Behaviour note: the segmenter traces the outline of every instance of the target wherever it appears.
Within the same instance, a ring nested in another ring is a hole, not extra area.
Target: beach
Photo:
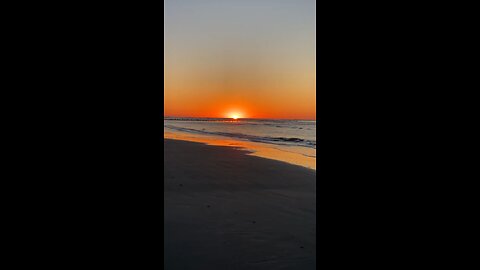
[[[166,269],[316,269],[316,171],[284,162],[250,155],[246,151],[226,146],[215,146],[194,142],[164,139],[164,265]]]
[[[282,161],[292,164],[298,165],[312,169],[316,169],[316,121],[312,120],[259,119],[237,119],[237,120],[217,118],[172,118],[166,117],[164,120],[164,138],[169,139],[199,142],[219,146],[237,146],[243,149],[250,151],[249,155]]]

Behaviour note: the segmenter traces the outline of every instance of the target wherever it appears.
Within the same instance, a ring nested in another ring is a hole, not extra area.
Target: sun
[[[239,120],[237,119],[242,118],[241,114],[237,113],[232,113],[229,115],[229,119],[230,118],[234,120]]]

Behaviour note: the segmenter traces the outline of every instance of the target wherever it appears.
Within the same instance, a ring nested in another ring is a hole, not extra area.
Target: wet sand
[[[210,145],[219,146],[235,146],[251,151],[250,155],[270,159],[276,160],[305,167],[311,169],[316,169],[316,157],[316,149],[289,146],[289,149],[296,148],[296,151],[281,150],[276,147],[272,147],[272,145],[247,141],[238,140],[221,137],[206,136],[198,134],[190,134],[182,132],[170,132],[164,130],[164,138],[169,139],[187,141],[198,142]]]
[[[316,269],[316,178],[316,171],[282,162],[248,155],[243,151],[231,147],[214,146],[191,142],[165,139],[164,144],[164,265],[167,270],[184,269]]]

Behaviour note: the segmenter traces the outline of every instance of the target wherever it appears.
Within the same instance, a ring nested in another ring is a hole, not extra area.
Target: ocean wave
[[[222,136],[251,141],[252,142],[257,142],[278,145],[301,146],[316,149],[316,141],[309,140],[298,138],[277,137],[273,137],[257,136],[239,133],[218,132],[208,131],[203,128],[202,130],[175,126],[173,125],[164,124],[164,127],[174,130],[183,132],[199,134],[204,134]]]
[[[257,123],[263,125],[293,124],[292,123],[299,125],[316,125],[316,120],[304,120],[282,119],[270,119],[248,118],[241,118],[234,120],[230,118],[199,118],[177,117],[164,117],[164,121],[175,121],[198,122],[234,122],[238,124],[247,123]]]

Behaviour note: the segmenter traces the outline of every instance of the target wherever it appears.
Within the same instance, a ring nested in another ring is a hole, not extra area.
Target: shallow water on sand
[[[273,120],[241,119],[237,120],[225,119],[201,118],[164,118],[164,138],[201,142],[213,145],[227,146],[240,148],[249,151],[251,155],[278,160],[305,167],[312,169],[316,169],[316,121],[294,120]]]

